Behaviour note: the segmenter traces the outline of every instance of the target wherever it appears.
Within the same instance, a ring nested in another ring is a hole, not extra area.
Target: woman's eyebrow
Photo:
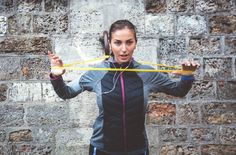
[[[131,38],[126,40],[124,41],[133,41],[135,39],[133,38]],[[123,40],[115,39],[113,40],[116,41],[121,41]]]

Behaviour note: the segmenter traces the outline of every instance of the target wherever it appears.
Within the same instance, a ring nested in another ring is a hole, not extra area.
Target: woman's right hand
[[[50,51],[48,51],[48,56],[50,60],[51,66],[52,67],[63,67],[63,63],[61,59],[56,55],[54,54]],[[58,69],[52,68],[51,70],[52,76],[60,76],[64,74],[65,73],[65,69]]]

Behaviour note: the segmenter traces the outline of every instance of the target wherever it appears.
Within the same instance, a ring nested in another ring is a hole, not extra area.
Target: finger
[[[197,68],[200,67],[200,64],[194,61],[192,61],[192,66]]]
[[[198,65],[193,61],[189,63],[191,63],[191,67],[192,66],[194,67]]]
[[[182,67],[190,66],[190,62],[188,61],[184,61],[186,62],[182,63]]]
[[[56,55],[52,53],[48,53],[48,57],[51,59]]]
[[[53,55],[51,58],[55,60],[56,59],[60,59],[57,55]]]

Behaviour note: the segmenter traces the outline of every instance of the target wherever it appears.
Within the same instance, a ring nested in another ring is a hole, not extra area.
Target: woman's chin
[[[130,59],[122,59],[118,60],[118,63],[126,63],[130,61]]]

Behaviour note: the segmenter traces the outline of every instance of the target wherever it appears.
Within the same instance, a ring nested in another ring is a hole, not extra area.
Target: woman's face
[[[132,58],[133,53],[136,47],[136,43],[134,31],[127,28],[125,28],[123,29],[114,31],[113,33],[112,31],[110,46],[115,58],[116,62],[120,64],[125,62],[129,62]]]

